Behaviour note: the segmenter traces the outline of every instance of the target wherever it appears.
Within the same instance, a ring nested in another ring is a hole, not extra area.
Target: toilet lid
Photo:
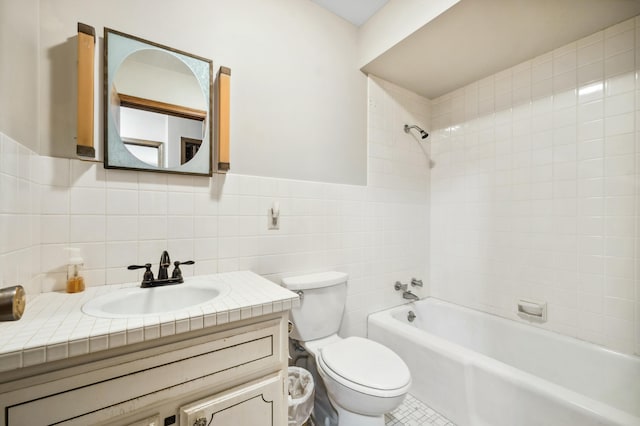
[[[390,349],[374,341],[358,337],[349,337],[326,346],[322,348],[321,355],[323,363],[336,374],[351,382],[370,388],[382,390],[390,390],[397,389],[407,386],[411,379],[409,369],[401,358]]]

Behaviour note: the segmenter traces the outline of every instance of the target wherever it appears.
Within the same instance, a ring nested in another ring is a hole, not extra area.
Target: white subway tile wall
[[[637,70],[640,63],[640,17],[619,24],[433,100],[432,107],[432,159],[435,164],[431,171],[431,291],[434,296],[514,319],[517,299],[548,301],[549,321],[541,326],[629,353],[640,352],[640,287],[638,279],[638,196],[640,173],[637,118],[640,110]]]
[[[196,260],[196,265],[182,267],[185,276],[249,269],[279,283],[282,276],[334,269],[348,272],[350,276],[347,307],[342,329],[343,334],[365,335],[367,313],[404,303],[401,295],[393,290],[395,280],[409,281],[413,276],[426,279],[428,259],[428,158],[422,150],[428,147],[403,131],[404,121],[429,128],[429,101],[388,83],[371,78],[369,145],[371,167],[368,187],[235,175],[204,177],[181,176],[106,169],[98,163],[38,156],[0,133],[1,234],[0,267],[1,287],[22,283],[30,294],[64,290],[66,279],[67,247],[79,247],[85,260],[86,285],[92,286],[141,280],[141,271],[127,271],[126,265],[152,262],[156,271],[161,252],[167,248],[174,260]],[[280,230],[268,230],[268,210],[276,200],[280,205]]]

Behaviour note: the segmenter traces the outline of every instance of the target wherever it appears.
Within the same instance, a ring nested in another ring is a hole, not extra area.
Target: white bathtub
[[[409,366],[413,381],[411,393],[460,426],[539,426],[640,425],[640,358],[617,353],[588,343],[514,321],[483,313],[432,298],[370,315],[368,321],[368,337],[385,345],[400,355]],[[410,309],[418,316],[412,323],[406,319]]]

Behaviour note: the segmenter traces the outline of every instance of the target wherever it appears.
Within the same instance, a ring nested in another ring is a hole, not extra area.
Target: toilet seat
[[[346,387],[367,395],[389,398],[398,396],[407,392],[411,382],[410,372],[403,360],[396,354],[385,346],[371,340],[358,337],[349,337],[325,346],[321,348],[317,361],[320,367],[327,376]]]

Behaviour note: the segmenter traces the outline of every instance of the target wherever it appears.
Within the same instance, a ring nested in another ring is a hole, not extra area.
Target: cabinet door
[[[175,347],[168,344],[163,352],[147,356],[142,352],[135,359],[103,369],[96,369],[85,375],[71,369],[67,377],[7,393],[0,393],[0,425],[19,426],[36,426],[54,424],[77,425],[83,426],[108,421],[115,417],[132,414],[141,408],[151,406],[161,401],[174,401],[182,396],[197,392],[197,398],[209,389],[210,394],[284,367],[285,352],[282,343],[281,330],[282,320],[278,318],[195,339],[192,345]],[[181,404],[189,400],[181,400]]]
[[[246,425],[279,426],[287,423],[283,417],[285,412],[284,405],[286,400],[284,396],[284,380],[281,374],[277,374],[243,385],[184,406],[180,408],[180,426],[231,426]]]

